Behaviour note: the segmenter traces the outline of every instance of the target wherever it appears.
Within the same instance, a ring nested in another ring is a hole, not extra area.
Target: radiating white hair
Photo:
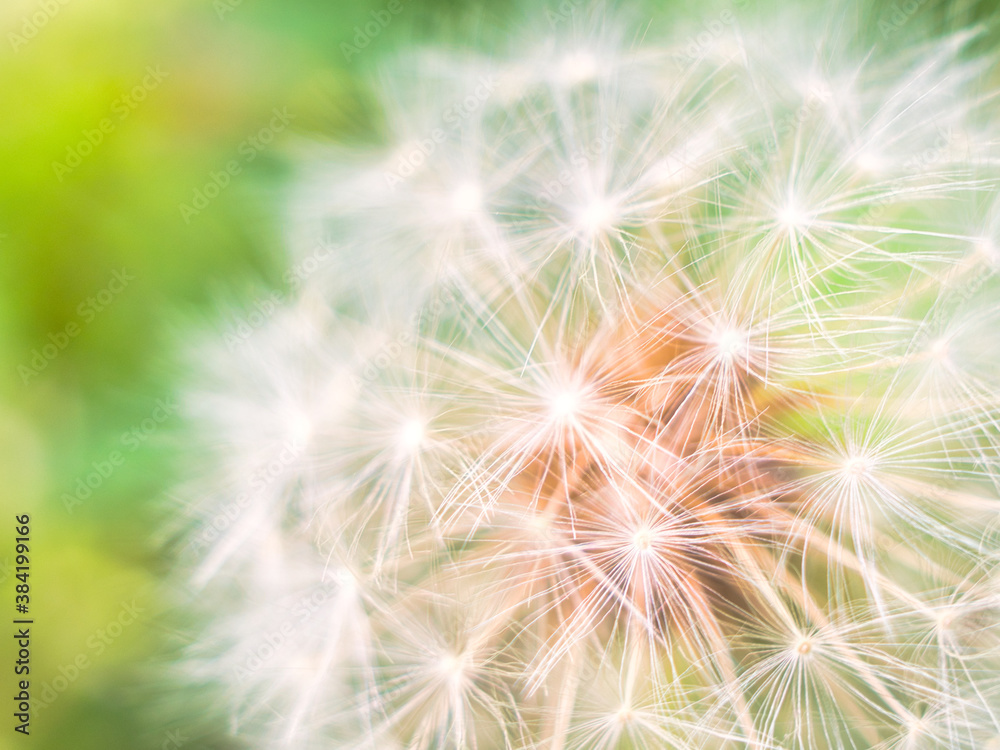
[[[902,46],[894,36],[924,10],[888,9],[869,46],[858,39],[856,6],[793,9],[766,18],[737,2],[691,26],[632,28],[613,12],[566,3],[537,13],[505,54],[429,49],[409,55],[382,78],[386,145],[373,151],[316,149],[290,224],[294,289],[285,299],[258,307],[259,326],[208,354],[205,381],[187,400],[213,468],[184,488],[195,514],[184,568],[211,617],[182,665],[188,680],[218,684],[237,732],[260,747],[444,750],[631,748],[978,749],[1000,746],[1000,588],[997,538],[1000,389],[996,91],[988,85],[993,59],[971,54],[974,28]]]

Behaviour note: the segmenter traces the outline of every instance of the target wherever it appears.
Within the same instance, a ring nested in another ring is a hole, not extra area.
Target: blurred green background
[[[110,748],[228,747],[211,718],[181,715],[180,702],[166,702],[163,664],[183,637],[165,623],[161,581],[167,565],[158,531],[180,451],[178,415],[156,410],[158,401],[170,404],[183,377],[178,355],[184,324],[214,318],[219,291],[247,300],[252,285],[281,279],[280,237],[291,150],[304,139],[368,138],[357,74],[414,28],[392,23],[348,64],[339,48],[382,2],[284,2],[189,0],[5,0],[0,8],[0,294],[0,463],[4,481],[0,490],[0,615],[10,624],[14,601],[14,514],[31,513],[32,694],[36,698],[56,698],[33,718],[28,739],[13,732],[12,635],[2,637],[0,746],[106,750]],[[244,161],[243,172],[187,222],[180,209],[231,159]],[[274,108],[285,108],[295,119],[248,164],[238,150],[246,139],[269,125]],[[97,488],[77,486],[97,471]]]
[[[13,642],[0,629],[0,695],[6,695],[0,725],[0,748],[29,747],[83,750],[234,747],[223,721],[166,697],[170,654],[184,638],[167,623],[161,583],[168,564],[159,532],[181,450],[179,417],[156,409],[172,402],[184,377],[179,353],[185,325],[215,318],[219,294],[246,301],[260,282],[281,286],[281,220],[296,146],[309,141],[373,139],[364,75],[381,56],[435,30],[441,20],[459,15],[460,2],[404,2],[404,12],[348,63],[340,48],[385,0],[156,0],[5,0],[0,6],[0,329],[0,507],[0,620],[14,613],[14,514],[32,514],[32,690],[35,698],[56,697],[33,718],[29,739],[13,732]],[[274,109],[286,108],[295,119],[195,216],[181,211],[228,161],[244,159],[240,144],[270,123]],[[991,11],[991,3],[963,4],[964,19]],[[493,1],[489,11],[503,15],[504,5]],[[96,487],[79,486],[94,475]],[[947,14],[940,2],[931,12]]]

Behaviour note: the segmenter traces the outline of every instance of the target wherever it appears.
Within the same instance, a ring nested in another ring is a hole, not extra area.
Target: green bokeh
[[[0,508],[0,564],[13,564],[14,513],[32,515],[32,694],[38,699],[48,684],[59,696],[33,718],[30,738],[13,733],[13,691],[2,707],[0,748],[160,749],[177,729],[189,747],[226,747],[225,727],[170,696],[170,659],[187,634],[173,631],[166,604],[161,530],[181,449],[176,413],[147,433],[140,427],[161,400],[171,402],[185,378],[180,352],[187,326],[198,331],[217,314],[217,295],[246,300],[254,288],[281,279],[280,233],[293,149],[306,140],[364,136],[368,128],[357,76],[403,31],[389,27],[350,65],[338,46],[378,3],[161,1],[148,4],[113,0],[10,1],[0,5],[0,83],[5,104],[0,120],[0,403]],[[178,207],[233,157],[245,139],[267,125],[275,108],[287,108],[295,120],[202,211],[186,222]],[[62,498],[117,451],[123,458],[87,499],[68,509]],[[0,655],[2,695],[14,689],[12,637],[5,637]],[[0,611],[10,623],[16,580],[9,574],[0,586]],[[98,296],[121,270],[133,279],[104,306]],[[120,614],[133,602],[144,611],[118,633]],[[79,145],[105,121],[105,131],[92,149]],[[67,336],[54,358],[44,355],[43,346]],[[63,684],[81,656],[86,666]],[[141,439],[122,439],[135,426]],[[81,153],[74,168],[67,148]]]

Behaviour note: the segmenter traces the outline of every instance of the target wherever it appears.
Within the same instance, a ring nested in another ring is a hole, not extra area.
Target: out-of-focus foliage
[[[186,323],[215,315],[207,303],[221,288],[242,299],[263,282],[279,282],[283,269],[267,265],[279,238],[288,152],[307,138],[354,137],[365,132],[363,102],[355,87],[356,71],[392,45],[403,28],[387,28],[360,59],[346,62],[339,46],[379,3],[173,1],[135,3],[122,0],[12,0],[0,4],[0,254],[0,395],[0,508],[0,563],[13,563],[13,514],[32,513],[32,694],[39,699],[48,684],[59,696],[33,718],[29,740],[13,733],[8,710],[0,747],[160,748],[175,729],[194,747],[213,746],[182,716],[165,725],[158,684],[175,637],[158,619],[159,515],[170,482],[176,414],[146,430],[158,400],[169,405],[178,368],[175,352]],[[246,139],[267,126],[274,109],[286,108],[295,118],[203,211],[186,223],[178,208],[234,157]],[[77,506],[64,498],[116,451],[125,459]],[[121,270],[133,278],[106,306],[88,303]],[[104,633],[132,600],[143,612],[114,639]],[[0,611],[6,616],[13,610],[14,576],[0,572]],[[2,639],[3,692],[13,689],[11,638]],[[82,653],[88,665],[60,692],[58,679]],[[42,351],[71,324],[80,328],[52,358]]]

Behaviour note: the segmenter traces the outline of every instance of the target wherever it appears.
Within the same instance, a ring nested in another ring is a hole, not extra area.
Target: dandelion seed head
[[[553,390],[548,396],[548,409],[551,419],[558,424],[571,424],[577,421],[587,407],[589,399],[588,392],[581,383],[570,382]]]
[[[736,327],[724,326],[717,330],[712,337],[717,357],[722,361],[730,363],[745,357],[749,348],[749,337],[744,331]]]
[[[949,360],[951,343],[947,337],[939,337],[930,342],[928,349],[928,353],[932,360],[939,363],[945,363]]]
[[[851,451],[845,456],[842,467],[843,475],[849,480],[861,480],[869,477],[875,466],[875,460],[869,455],[860,451]]]
[[[597,57],[589,50],[580,49],[565,54],[558,62],[557,73],[559,81],[566,86],[573,86],[588,82],[595,78],[600,70],[600,66]]]
[[[332,578],[343,591],[349,595],[356,593],[359,587],[359,582],[355,575],[350,570],[342,566],[338,566],[332,574]]]
[[[621,11],[575,8],[538,46],[482,56],[467,45],[416,52],[388,68],[378,85],[391,146],[334,153],[293,213],[295,260],[308,259],[307,238],[336,234],[337,246],[269,310],[199,357],[208,374],[188,401],[205,443],[181,495],[188,548],[181,563],[210,619],[182,667],[191,684],[217,684],[239,732],[254,747],[485,748],[878,748],[978,750],[998,732],[997,538],[1000,401],[991,338],[998,318],[996,262],[995,98],[968,32],[860,48],[854,13],[835,3],[829,24],[741,9],[688,39],[612,18]],[[942,140],[942,122],[978,133],[956,148]],[[286,624],[292,629],[274,662],[262,657]]]
[[[474,215],[481,210],[483,197],[481,189],[477,183],[470,181],[461,182],[451,193],[451,207],[455,214],[460,218],[466,218]]]
[[[309,417],[299,411],[292,411],[288,419],[288,429],[290,441],[296,445],[304,445],[309,442],[313,432],[313,425]]]
[[[815,646],[812,640],[807,637],[802,637],[796,641],[793,651],[801,657],[808,657],[814,652]]]
[[[636,530],[633,535],[632,540],[636,550],[641,553],[646,553],[651,552],[655,538],[653,530],[645,526]]]
[[[946,631],[950,630],[954,623],[955,619],[955,613],[949,608],[944,608],[935,613],[935,620],[937,628],[942,631]]]
[[[438,668],[442,676],[452,685],[459,686],[465,682],[469,665],[468,655],[465,653],[457,653],[449,652],[440,657],[438,664]]]
[[[631,707],[627,706],[621,706],[614,715],[616,721],[621,724],[627,724],[631,722],[635,719],[635,714]]]
[[[577,212],[576,221],[581,231],[586,235],[593,235],[611,230],[613,226],[615,217],[615,209],[613,204],[609,199],[595,198]]]
[[[794,199],[790,199],[787,203],[780,208],[777,213],[777,222],[787,231],[793,231],[801,232],[808,229],[810,225],[808,214],[801,208],[798,201]]]
[[[420,419],[416,418],[412,418],[405,421],[399,431],[398,442],[400,449],[405,453],[409,454],[418,450],[424,442],[426,434],[426,424]]]
[[[1000,250],[991,238],[987,237],[978,239],[973,243],[974,252],[988,264],[996,266],[1000,261]]]

